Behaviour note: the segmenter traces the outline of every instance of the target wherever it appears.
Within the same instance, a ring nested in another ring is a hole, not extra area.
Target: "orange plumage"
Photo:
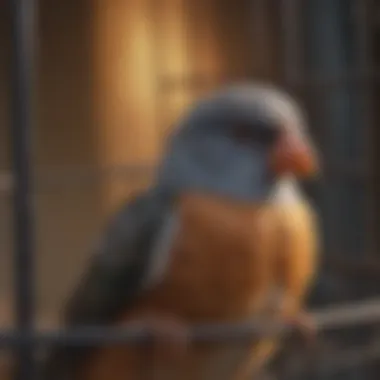
[[[225,322],[242,322],[266,312],[274,316],[291,316],[301,312],[303,299],[315,271],[316,249],[315,223],[312,210],[305,201],[283,202],[274,200],[261,205],[251,205],[229,201],[225,199],[197,194],[181,196],[178,205],[181,227],[173,248],[173,257],[163,283],[147,294],[135,307],[120,318],[118,324],[122,325],[136,319],[151,316],[175,316],[186,323]],[[269,340],[255,341],[250,345],[192,345],[183,361],[165,369],[156,362],[156,379],[240,379],[248,379],[249,372],[264,363],[275,348],[276,342]],[[90,357],[80,380],[137,379],[151,366],[146,348],[111,347],[102,349]],[[279,292],[280,297],[274,297]]]

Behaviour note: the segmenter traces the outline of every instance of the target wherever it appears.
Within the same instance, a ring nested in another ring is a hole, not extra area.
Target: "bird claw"
[[[154,318],[144,319],[143,322],[146,327],[148,332],[151,337],[151,346],[154,358],[160,362],[178,361],[179,359],[183,359],[187,351],[189,343],[189,335],[188,328],[176,318],[166,317],[158,317]]]
[[[310,314],[306,313],[300,313],[296,315],[291,317],[287,321],[292,328],[293,332],[297,336],[301,338],[302,343],[305,343],[307,347],[311,347],[314,345],[317,335],[317,327],[315,322]]]

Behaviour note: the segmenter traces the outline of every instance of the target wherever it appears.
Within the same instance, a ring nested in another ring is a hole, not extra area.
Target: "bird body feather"
[[[178,201],[176,208],[179,225],[171,250],[171,257],[162,281],[140,298],[134,307],[119,316],[117,323],[122,325],[149,315],[174,315],[187,323],[228,322],[243,322],[261,315],[283,315],[297,313],[314,271],[315,250],[314,227],[310,207],[305,200],[283,196],[291,187],[285,180],[276,190],[283,195],[258,205],[250,204],[197,194],[184,194]],[[262,362],[270,357],[276,347],[274,340],[264,340],[251,343],[194,345],[180,368],[155,368],[155,379],[233,379],[234,373],[240,370],[242,363],[248,360],[249,368],[253,366],[250,359],[254,357],[256,367],[260,351],[264,352]],[[82,378],[87,380],[124,379],[138,379],[142,369],[149,367],[149,358],[144,349],[114,347],[102,349],[96,352]]]

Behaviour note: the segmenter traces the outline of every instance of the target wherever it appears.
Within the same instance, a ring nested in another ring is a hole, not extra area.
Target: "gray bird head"
[[[280,176],[290,172],[296,176],[305,176],[316,170],[316,161],[312,151],[311,144],[308,140],[304,118],[296,102],[288,95],[270,86],[253,84],[251,85],[235,85],[217,92],[201,100],[193,107],[170,137],[167,150],[158,172],[157,187],[161,190],[172,195],[190,191],[216,194],[238,200],[253,201],[265,199]]]

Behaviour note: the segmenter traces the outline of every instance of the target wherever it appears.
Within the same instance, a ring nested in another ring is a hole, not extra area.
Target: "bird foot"
[[[286,322],[292,327],[294,333],[301,339],[302,343],[306,344],[307,347],[311,348],[315,343],[317,336],[317,328],[316,324],[311,315],[305,312],[301,312],[294,316],[286,318]]]
[[[189,333],[187,326],[176,318],[174,317],[160,316],[158,317],[153,317],[145,318],[139,322],[143,323],[151,337],[151,343],[150,347],[152,350],[153,359],[155,362],[171,364],[172,363],[177,362],[184,358],[187,352],[190,340]]]

